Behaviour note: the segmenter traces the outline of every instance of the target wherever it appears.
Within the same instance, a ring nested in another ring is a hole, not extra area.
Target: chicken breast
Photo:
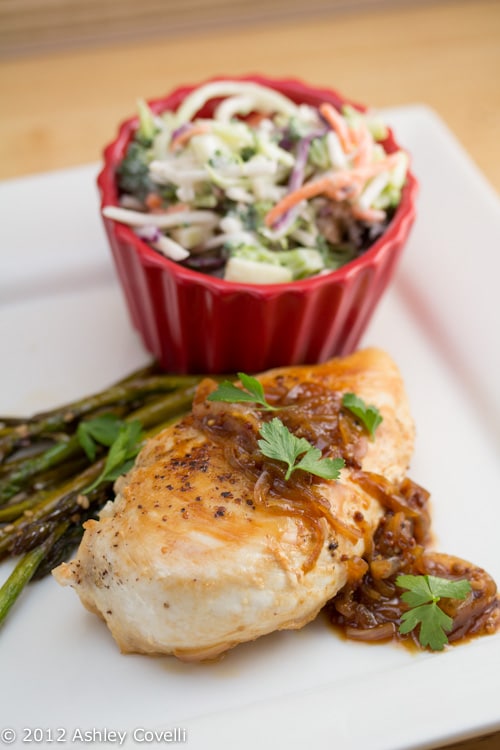
[[[275,369],[259,376],[269,402],[281,407],[279,412],[268,413],[255,405],[212,402],[205,398],[217,385],[209,379],[200,385],[192,413],[151,439],[142,450],[133,469],[116,483],[117,498],[104,507],[98,520],[88,521],[76,558],[53,571],[57,582],[74,587],[84,605],[104,620],[123,653],[172,654],[184,660],[210,659],[233,647],[276,630],[300,628],[315,617],[328,600],[342,588],[354,573],[383,513],[380,503],[355,480],[358,471],[375,472],[396,483],[404,479],[412,453],[414,429],[399,369],[385,353],[372,348],[319,365]],[[256,446],[262,421],[277,414],[294,434],[305,438],[322,450],[323,456],[343,456],[346,464],[337,480],[324,480],[299,470],[286,482],[280,462],[265,458]],[[383,420],[372,439],[341,406],[342,394],[350,391],[380,410]]]

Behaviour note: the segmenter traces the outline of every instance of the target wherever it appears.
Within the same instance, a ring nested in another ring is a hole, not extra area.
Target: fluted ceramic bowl
[[[321,362],[335,355],[346,354],[355,348],[393,274],[414,220],[417,182],[409,170],[399,206],[384,233],[363,255],[337,270],[304,280],[275,284],[250,284],[230,282],[185,267],[162,256],[134,233],[130,227],[107,218],[104,223],[119,278],[124,291],[132,322],[141,335],[146,347],[168,372],[255,372],[276,366]],[[102,206],[119,205],[119,194],[116,177],[117,169],[138,126],[137,117],[122,123],[116,138],[104,151],[104,165],[98,179]],[[249,76],[237,79],[251,81],[276,89],[295,102],[318,106],[325,101],[338,108],[347,103],[359,107],[332,90],[316,88],[294,79],[276,80],[261,76]],[[198,84],[177,89],[163,98],[148,102],[153,112],[175,111],[183,100]],[[390,130],[388,137],[382,144],[388,154],[399,149]],[[211,115],[210,102],[201,112],[202,117]]]

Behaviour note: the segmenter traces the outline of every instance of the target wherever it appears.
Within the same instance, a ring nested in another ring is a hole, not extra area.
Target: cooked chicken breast
[[[381,351],[369,349],[319,365],[275,369],[259,376],[269,402],[285,407],[270,415],[252,404],[229,404],[205,400],[217,384],[208,379],[200,385],[192,413],[147,442],[130,473],[116,482],[117,498],[105,506],[98,521],[88,521],[76,559],[55,569],[54,576],[60,584],[73,586],[84,605],[104,619],[122,652],[173,654],[183,660],[210,659],[233,647],[276,630],[300,628],[315,617],[328,600],[342,588],[356,569],[384,511],[375,497],[364,491],[356,478],[358,471],[374,472],[396,483],[404,478],[412,454],[414,430],[400,374],[391,359]],[[256,444],[261,423],[277,413],[291,431],[318,446],[326,457],[344,456],[346,464],[337,480],[324,480],[297,470],[286,483],[279,462],[264,458]],[[341,407],[341,397],[349,391],[378,408],[383,418],[373,440]]]

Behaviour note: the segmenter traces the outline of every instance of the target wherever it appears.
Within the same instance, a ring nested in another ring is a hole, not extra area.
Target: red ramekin
[[[183,373],[205,373],[255,372],[278,366],[321,362],[333,356],[347,354],[355,348],[393,274],[415,218],[417,182],[410,170],[397,211],[384,234],[360,257],[334,272],[284,284],[246,284],[230,282],[188,269],[164,257],[135,235],[129,227],[109,219],[103,218],[118,275],[123,288],[133,324],[140,333],[146,347],[167,371]],[[138,126],[137,117],[122,123],[117,138],[104,150],[104,166],[98,178],[102,206],[119,204],[116,171]],[[289,97],[292,101],[317,106],[325,101],[339,107],[347,103],[362,110],[361,106],[343,98],[333,90],[315,88],[295,79],[277,80],[258,75],[230,79],[251,81],[270,87]],[[148,103],[154,112],[175,111],[186,96],[202,83],[177,89],[167,96]],[[382,145],[389,154],[399,148],[391,132]],[[210,102],[201,111],[201,116],[211,116],[214,104]]]

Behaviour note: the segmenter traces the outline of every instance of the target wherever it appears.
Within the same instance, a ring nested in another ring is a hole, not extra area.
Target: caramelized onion
[[[456,641],[471,635],[493,632],[500,627],[500,607],[495,583],[485,571],[457,558],[427,551],[430,535],[429,492],[408,478],[399,483],[390,482],[384,476],[360,470],[368,443],[366,434],[351,414],[342,408],[342,393],[333,393],[316,383],[299,383],[282,375],[266,385],[266,401],[280,407],[280,418],[292,433],[307,440],[326,456],[333,458],[341,456],[351,471],[351,479],[386,510],[374,534],[366,539],[364,558],[346,559],[347,583],[327,607],[331,621],[344,629],[347,637],[358,640],[375,641],[401,638],[416,639],[415,632],[402,637],[397,629],[407,605],[400,599],[402,592],[394,582],[400,573],[419,575],[429,574],[454,580],[466,578],[473,588],[466,600],[443,599],[441,608],[454,620],[449,640]],[[193,417],[198,426],[222,445],[230,465],[250,477],[254,485],[254,504],[266,507],[266,512],[291,517],[308,531],[309,547],[303,566],[304,573],[312,568],[325,545],[328,527],[354,542],[364,537],[362,528],[348,526],[333,514],[328,503],[316,489],[318,478],[304,472],[294,472],[286,482],[284,463],[263,457],[258,445],[262,420],[273,418],[250,403],[241,404],[207,401],[207,395],[217,387],[216,381],[206,379],[199,387],[193,408]]]
[[[264,470],[260,475],[257,480],[254,486],[254,501],[258,504],[264,505],[266,503],[269,491],[272,481],[270,476],[268,472]]]
[[[264,505],[269,512],[297,518],[309,531],[311,548],[303,567],[305,571],[311,569],[320,553],[325,541],[324,520],[335,531],[353,542],[363,538],[363,530],[353,525],[348,525],[333,515],[329,503],[314,488],[320,479],[308,473],[297,472],[286,482],[284,463],[263,457],[258,447],[259,432],[262,421],[271,417],[258,411],[251,403],[230,403],[207,400],[207,396],[218,386],[214,380],[206,379],[200,384],[193,406],[193,416],[199,427],[223,445],[226,457],[230,465],[249,476],[254,481],[254,503]],[[285,378],[279,376],[267,386],[266,400],[273,405],[281,407],[280,418],[288,429],[299,438],[303,437],[329,457],[343,456],[347,464],[360,461],[366,450],[367,443],[366,436],[353,417],[349,418],[341,412],[342,395],[315,383],[292,383],[289,388]]]
[[[418,575],[426,574],[453,580],[467,579],[471,584],[472,590],[465,600],[442,599],[439,606],[453,619],[453,627],[448,636],[449,642],[455,642],[471,636],[496,632],[500,626],[500,605],[495,582],[484,570],[456,557],[426,550],[415,538],[416,518],[407,519],[402,511],[394,513],[388,509],[380,522],[374,538],[374,547],[369,556],[369,568],[361,580],[344,588],[329,604],[327,610],[332,622],[342,628],[348,638],[371,641],[385,638],[384,633],[391,633],[387,638],[394,638],[415,640],[415,632],[403,637],[398,632],[402,614],[407,608],[400,598],[402,593],[394,582],[399,573]]]
[[[370,563],[370,572],[374,579],[385,579],[389,578],[399,571],[400,567],[400,560],[396,555],[391,557],[372,559]]]
[[[386,622],[369,628],[359,628],[348,626],[345,629],[345,633],[348,638],[354,640],[370,641],[391,640],[393,639],[396,633],[396,628],[394,622]]]
[[[427,574],[448,578],[455,580],[466,578],[471,583],[471,591],[465,600],[446,599],[439,603],[441,607],[453,620],[453,628],[448,637],[450,641],[456,641],[470,633],[480,630],[487,632],[495,632],[499,623],[500,611],[496,584],[486,571],[459,558],[441,553],[429,552],[423,556],[422,561]]]
[[[382,476],[372,472],[354,471],[351,478],[366,492],[376,499],[383,507],[396,513],[403,513],[405,517],[414,520],[413,534],[416,542],[423,544],[428,543],[430,528],[430,516],[427,506],[429,495],[427,491],[406,477],[398,486],[394,484]]]

